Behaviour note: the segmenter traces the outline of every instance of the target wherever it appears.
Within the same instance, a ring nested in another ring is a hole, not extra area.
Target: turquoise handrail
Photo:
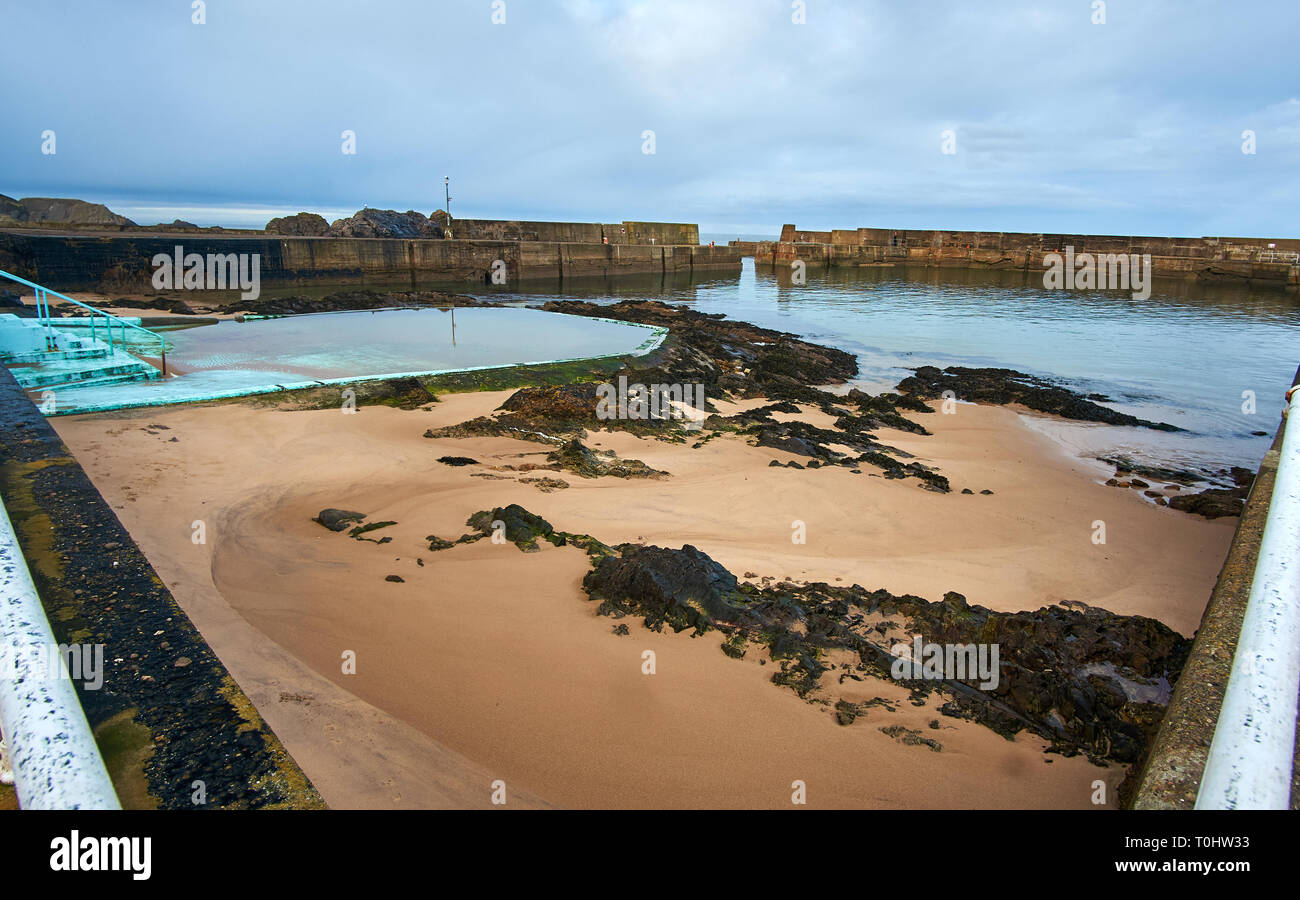
[[[158,341],[163,375],[166,376],[166,341],[161,335],[121,318],[3,270],[0,270],[0,276],[33,289],[36,300],[38,319],[46,330],[46,338],[47,350],[55,349],[56,344],[53,335],[53,318],[50,312],[49,294],[91,312],[90,321],[92,340],[96,337],[95,322],[97,316],[104,316],[110,350],[114,347],[113,328],[116,323],[120,328],[120,340],[123,352],[127,352],[126,331],[128,327]]]

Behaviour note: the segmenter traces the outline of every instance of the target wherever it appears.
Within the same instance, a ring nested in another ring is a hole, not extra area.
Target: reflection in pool
[[[182,372],[241,369],[300,376],[297,380],[328,379],[401,373],[418,373],[581,358],[630,352],[652,335],[645,327],[519,308],[466,308],[456,310],[425,308],[324,313],[242,322],[227,320],[215,325],[169,333],[169,362]]]
[[[337,312],[244,321],[227,320],[213,325],[167,331],[169,378],[152,381],[59,388],[58,414],[198,401],[371,378],[422,374],[644,353],[658,345],[667,331],[655,327],[513,307],[499,308],[463,308],[452,311],[432,308]]]

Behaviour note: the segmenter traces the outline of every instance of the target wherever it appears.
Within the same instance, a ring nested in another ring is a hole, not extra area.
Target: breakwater
[[[1044,257],[1073,247],[1075,253],[1151,256],[1154,275],[1257,287],[1300,289],[1300,239],[1204,237],[1199,238],[865,228],[825,231],[801,230],[787,223],[777,241],[731,242],[730,246],[764,266],[788,266],[798,260],[815,267],[903,266],[1044,271]]]
[[[539,279],[561,279],[703,272],[739,275],[742,255],[736,248],[686,244],[585,241],[359,238],[273,236],[259,233],[217,234],[211,232],[170,234],[110,232],[52,234],[31,230],[0,231],[0,268],[37,282],[69,290],[154,294],[152,259],[159,254],[172,256],[181,245],[185,254],[258,254],[263,285],[368,282],[423,284],[434,282],[489,283],[495,271],[507,283]]]

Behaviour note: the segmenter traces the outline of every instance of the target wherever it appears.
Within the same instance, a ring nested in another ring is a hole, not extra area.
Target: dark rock
[[[569,485],[568,481],[542,476],[544,477],[527,477],[518,479],[520,483],[532,485],[544,493],[548,493],[558,490],[568,489]]]
[[[145,309],[160,309],[180,315],[197,315],[196,311],[183,300],[176,298],[168,298],[160,296],[146,299],[136,299],[121,297],[110,302],[97,305],[118,308]]]
[[[950,390],[961,400],[1002,405],[1016,403],[1034,410],[1076,420],[1101,422],[1116,425],[1138,426],[1164,431],[1182,431],[1175,426],[1148,421],[1101,406],[1076,392],[1031,375],[1004,368],[983,368],[949,367],[941,370],[933,366],[924,366],[914,370],[915,374],[901,381],[897,390],[925,399],[937,399]]]
[[[395,583],[404,583],[404,579],[400,576],[395,574],[391,574],[385,577],[385,581]]]
[[[269,234],[276,234],[290,236],[304,236],[317,237],[326,235],[329,229],[329,225],[323,217],[315,213],[301,212],[294,215],[284,217],[274,218],[267,223],[264,230]]]
[[[323,509],[313,520],[332,531],[341,532],[354,523],[360,522],[366,518],[366,513],[356,512],[333,508]]]
[[[942,751],[942,745],[935,740],[923,737],[919,730],[909,729],[899,725],[893,725],[879,728],[879,730],[887,735],[896,739],[907,745],[916,746],[925,746],[935,752]]]
[[[634,477],[653,478],[666,476],[668,473],[653,469],[639,460],[619,459],[607,460],[599,457],[574,437],[556,450],[547,455],[547,459],[553,466],[576,474],[586,478],[595,478],[605,476],[628,478]]]
[[[1087,753],[1091,759],[1135,763],[1158,726],[1169,692],[1187,657],[1191,642],[1154,619],[1117,615],[1101,609],[1048,606],[1032,612],[1004,613],[969,605],[961,594],[949,593],[940,601],[825,584],[758,586],[741,583],[723,567],[689,544],[680,550],[625,544],[597,562],[582,584],[603,615],[642,615],[648,627],[702,632],[715,627],[728,632],[727,646],[740,650],[743,639],[763,644],[780,669],[771,680],[807,697],[823,689],[824,652],[847,649],[857,654],[862,672],[890,680],[893,657],[876,630],[862,626],[853,609],[882,614],[887,621],[906,620],[908,631],[936,644],[996,644],[1000,649],[998,685],[981,689],[977,678],[907,681],[914,703],[924,704],[926,695],[938,689],[951,697],[940,710],[947,715],[975,720],[1010,738],[1025,728],[1051,741],[1059,753]]]
[[[476,530],[480,537],[491,537],[494,531],[493,522],[502,522],[505,539],[515,544],[519,549],[529,552],[538,550],[537,539],[541,538],[559,546],[564,543],[563,537],[556,534],[552,526],[544,519],[531,513],[517,504],[511,504],[507,507],[481,511],[469,517],[466,524]]]
[[[365,208],[348,218],[337,220],[330,225],[327,232],[330,237],[387,238],[443,238],[443,229],[418,212],[412,210],[402,213],[392,210]]]
[[[842,700],[836,702],[835,707],[836,718],[839,725],[844,726],[850,725],[856,718],[859,713],[858,705]]]
[[[475,465],[479,462],[473,458],[456,456],[440,456],[437,461],[445,465],[459,467],[457,466]]]
[[[1171,508],[1212,519],[1222,517],[1239,516],[1244,508],[1244,502],[1247,490],[1243,488],[1233,488],[1229,489],[1211,488],[1198,493],[1184,493],[1169,499],[1168,503]]]
[[[602,558],[584,579],[583,586],[592,599],[600,601],[599,613],[617,615],[636,614],[644,616],[645,625],[653,630],[661,630],[665,623],[678,632],[690,628],[702,633],[720,624],[733,625],[756,620],[747,608],[734,575],[690,544],[677,551],[652,546],[624,544],[617,548],[621,555]]]
[[[227,309],[239,309],[255,315],[291,315],[321,312],[403,308],[430,308],[490,306],[494,304],[477,300],[467,295],[453,294],[437,291],[379,291],[368,289],[348,289],[320,297],[299,295],[268,297],[255,300],[239,300]]]
[[[1117,467],[1117,476],[1127,477],[1135,474],[1159,482],[1171,482],[1189,485],[1203,480],[1205,476],[1189,470],[1147,465],[1136,461],[1127,456],[1117,455],[1118,456],[1096,457],[1101,461]]]

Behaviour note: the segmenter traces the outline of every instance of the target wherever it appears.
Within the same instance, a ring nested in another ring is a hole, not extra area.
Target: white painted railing
[[[62,657],[59,652],[6,511],[0,503],[0,652],[6,656],[0,662],[0,730],[4,736],[21,809],[119,809],[119,803]]]
[[[1298,694],[1300,690],[1300,392],[1294,387],[1287,394],[1288,416],[1271,500],[1237,648],[1196,803],[1196,809],[1289,809],[1294,760]]]

